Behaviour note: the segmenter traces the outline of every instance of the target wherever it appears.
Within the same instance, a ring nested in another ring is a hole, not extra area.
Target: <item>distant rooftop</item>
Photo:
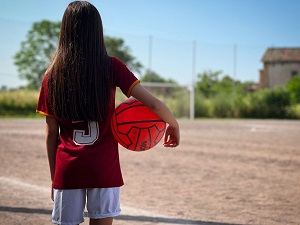
[[[300,62],[300,46],[298,49],[298,47],[296,48],[268,48],[263,56],[261,60],[266,63],[271,62]]]

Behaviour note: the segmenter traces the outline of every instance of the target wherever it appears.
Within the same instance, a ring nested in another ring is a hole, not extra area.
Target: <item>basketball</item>
[[[118,143],[127,149],[138,152],[148,150],[152,148],[157,145],[164,135],[166,127],[166,123],[146,106],[143,103],[132,97],[130,97],[117,106],[112,116],[111,122],[111,126],[112,132],[114,136]]]

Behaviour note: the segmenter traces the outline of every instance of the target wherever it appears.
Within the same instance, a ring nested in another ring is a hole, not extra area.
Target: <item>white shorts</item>
[[[86,205],[87,211],[87,216],[93,219],[98,219],[117,216],[121,213],[119,196],[120,192],[120,187],[116,187],[114,188],[104,188],[82,189],[68,189],[66,190],[54,189],[54,206],[52,214],[52,222],[55,224],[68,225],[72,225],[79,224],[84,222],[84,210]]]

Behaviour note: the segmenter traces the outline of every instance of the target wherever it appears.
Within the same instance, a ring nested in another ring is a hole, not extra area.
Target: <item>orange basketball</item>
[[[112,132],[117,142],[127,149],[134,151],[144,151],[152,148],[159,143],[163,136],[166,128],[166,123],[146,106],[135,98],[130,97],[117,106],[112,116],[111,122],[111,126]]]

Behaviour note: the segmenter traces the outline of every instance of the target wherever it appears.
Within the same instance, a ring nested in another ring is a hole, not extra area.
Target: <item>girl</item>
[[[179,145],[179,127],[178,123],[166,105],[152,95],[140,84],[138,80],[121,61],[114,57],[110,57],[107,53],[104,42],[102,22],[98,11],[92,4],[82,1],[76,1],[69,4],[64,13],[62,21],[58,46],[52,63],[46,72],[41,87],[37,108],[37,112],[46,116],[46,144],[52,183],[52,193],[51,197],[54,201],[54,207],[51,220],[56,224],[78,224],[83,222],[83,212],[86,203],[90,224],[111,225],[114,217],[120,213],[119,198],[119,192],[123,182],[119,161],[118,144],[111,133],[110,122],[115,106],[115,93],[116,87],[120,88],[125,95],[134,97],[142,102],[165,121],[169,125],[166,130],[164,141],[164,147],[175,147]]]

